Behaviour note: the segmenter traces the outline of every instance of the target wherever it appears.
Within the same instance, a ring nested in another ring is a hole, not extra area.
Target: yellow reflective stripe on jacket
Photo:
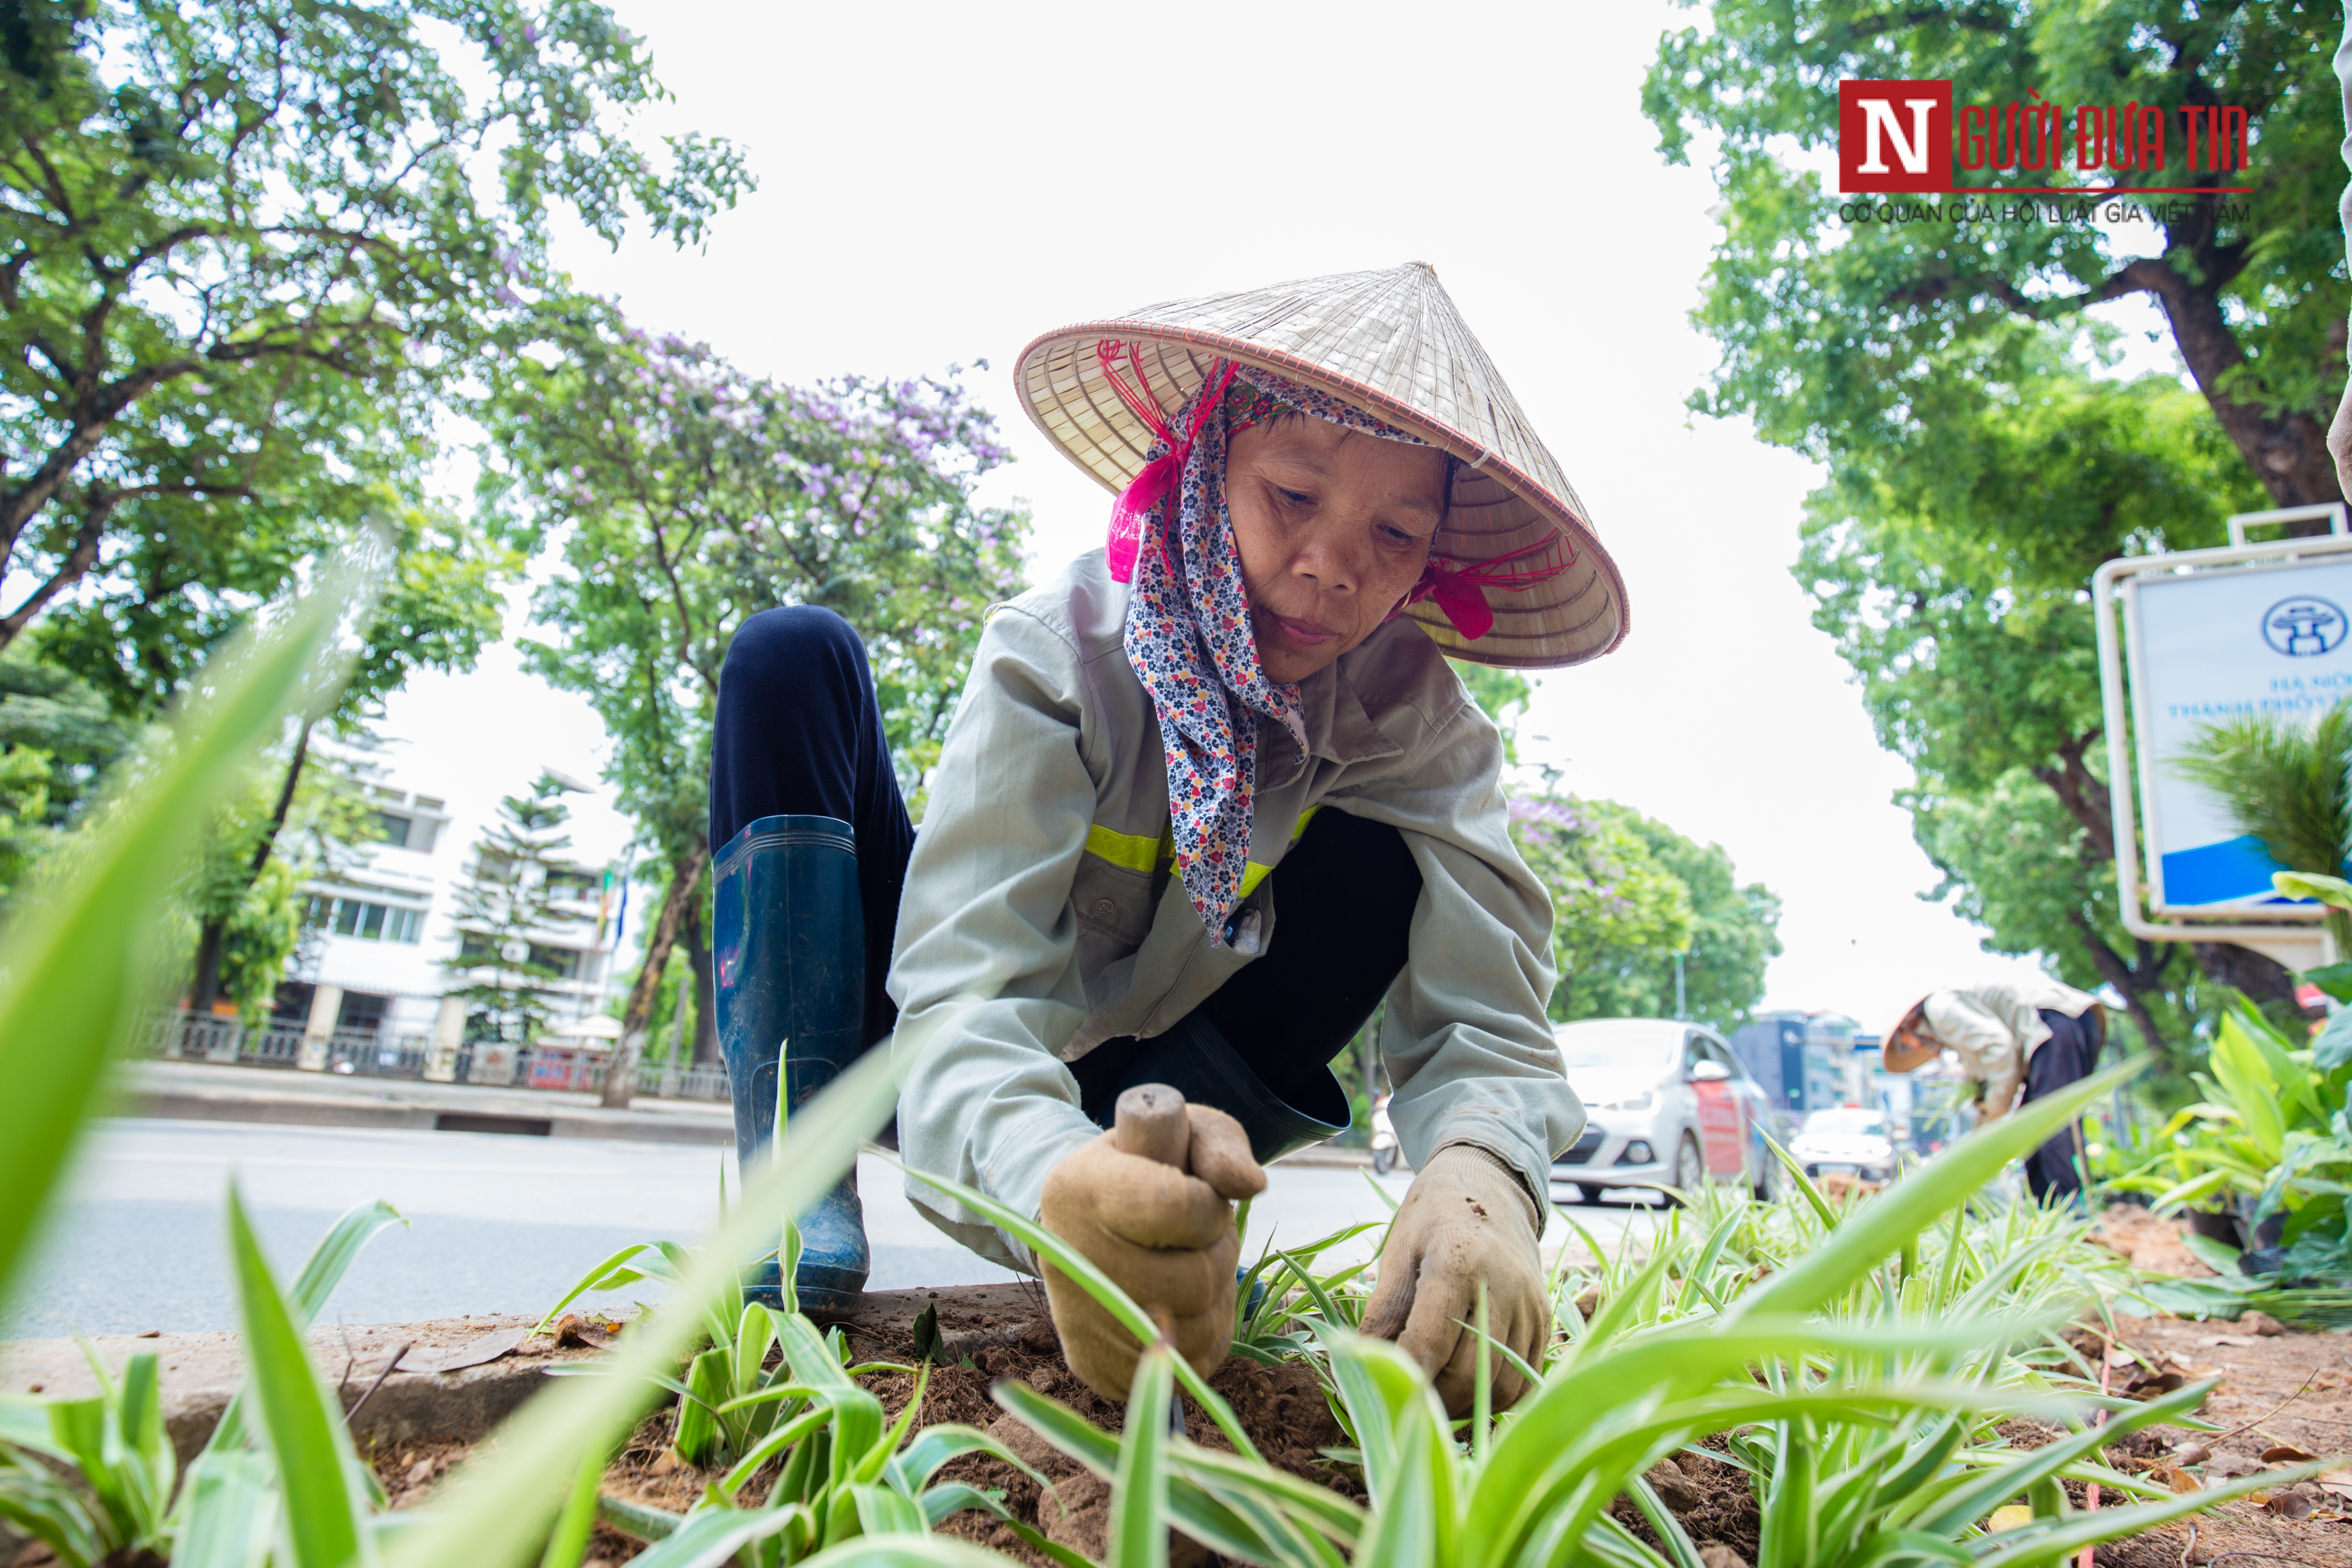
[[[1098,824],[1089,827],[1086,847],[1087,851],[1119,868],[1144,874],[1173,866],[1173,845],[1171,832],[1165,828],[1157,838],[1115,832]],[[1244,897],[1249,896],[1274,868],[1253,860],[1245,866],[1241,890]],[[1290,838],[1295,843],[1322,806],[1308,807],[1299,817]]]
[[[1165,833],[1157,838],[1115,832],[1097,824],[1089,827],[1086,847],[1087,852],[1122,868],[1149,875],[1160,865],[1172,863],[1172,841]]]

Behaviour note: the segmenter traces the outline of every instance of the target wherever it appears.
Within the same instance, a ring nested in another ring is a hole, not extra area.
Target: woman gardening
[[[992,614],[914,833],[894,781],[862,646],[838,616],[805,606],[763,612],[741,626],[723,672],[711,784],[719,1022],[745,1159],[771,1136],[778,1072],[796,1106],[866,1047],[891,1037],[903,1077],[895,1131],[904,1159],[1032,1215],[1171,1321],[1178,1348],[1205,1372],[1226,1352],[1238,1261],[1231,1202],[1264,1190],[1263,1164],[1341,1130],[1349,1108],[1328,1064],[1381,1004],[1393,1126],[1417,1175],[1391,1229],[1364,1326],[1413,1352],[1457,1412],[1472,1398],[1480,1289],[1495,1337],[1532,1361],[1549,1323],[1537,1250],[1550,1161],[1583,1127],[1543,1012],[1553,987],[1549,900],[1508,839],[1498,736],[1444,662],[1446,655],[1526,668],[1577,663],[1613,648],[1625,630],[1623,587],[1569,488],[1428,268],[1414,265],[1163,306],[1046,334],[1024,352],[1017,382],[1033,420],[1118,496],[1108,542]],[[806,1217],[795,1282],[804,1310],[839,1311],[864,1288],[868,1258],[853,1178]],[[1055,1323],[1072,1368],[1101,1393],[1123,1399],[1140,1347],[1092,1301],[1045,1268]],[[1169,1084],[1188,1102],[1189,1152],[1181,1169],[1121,1152],[1105,1130],[1123,1089]],[[932,1222],[982,1256],[1034,1271],[1026,1248],[960,1205],[910,1182],[908,1194]],[[1497,1398],[1516,1398],[1519,1377],[1499,1365]]]

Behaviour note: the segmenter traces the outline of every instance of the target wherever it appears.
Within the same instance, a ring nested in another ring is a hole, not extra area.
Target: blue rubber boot
[[[1244,1129],[1254,1158],[1263,1165],[1307,1144],[1333,1137],[1346,1131],[1352,1112],[1347,1095],[1328,1068],[1314,1084],[1308,1106],[1294,1106],[1276,1096],[1230,1044],[1202,1009],[1198,1007],[1164,1034],[1139,1041],[1116,1080],[1084,1106],[1088,1115],[1106,1130],[1113,1124],[1117,1097],[1128,1088],[1144,1084],[1165,1084],[1180,1091],[1187,1102],[1215,1107],[1234,1116]]]
[[[713,947],[718,1033],[730,1079],[740,1167],[747,1180],[772,1138],[779,1070],[784,1078],[788,1115],[834,1079],[864,1049],[865,952],[856,847],[850,824],[824,816],[778,816],[756,819],[720,849],[714,872]],[[800,1218],[803,1249],[794,1279],[800,1310],[814,1318],[844,1316],[854,1308],[869,1274],[870,1257],[854,1171]],[[781,1301],[779,1263],[772,1257],[744,1271],[745,1296],[773,1307]]]

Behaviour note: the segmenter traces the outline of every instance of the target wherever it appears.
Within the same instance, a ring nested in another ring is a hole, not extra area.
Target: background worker
[[[1417,1176],[1390,1229],[1364,1326],[1413,1352],[1458,1413],[1472,1397],[1480,1292],[1496,1338],[1532,1362],[1552,1328],[1538,1253],[1551,1159],[1583,1126],[1544,1012],[1553,988],[1550,904],[1509,838],[1499,736],[1445,663],[1444,653],[1528,668],[1576,662],[1611,649],[1623,632],[1622,586],[1563,480],[1428,268],[1415,265],[1161,307],[1046,334],[1023,353],[1015,382],[1033,419],[1119,497],[1108,542],[990,615],[914,836],[897,792],[862,649],[844,621],[819,608],[765,611],[739,631],[722,673],[712,784],[720,1025],[746,1157],[767,1137],[780,1069],[794,1106],[894,1023],[903,1084],[895,1131],[908,1165],[974,1186],[1076,1246],[1144,1305],[1168,1310],[1178,1348],[1205,1372],[1227,1351],[1238,1253],[1231,1202],[1263,1190],[1265,1163],[1344,1129],[1349,1104],[1328,1064],[1382,1004],[1393,1125]],[[1084,1293],[1043,1268],[1068,1363],[1099,1392],[1124,1398],[1140,1347]],[[800,1299],[821,1310],[855,1296],[866,1268],[855,1189],[847,1184],[806,1220]],[[1104,1131],[1121,1090],[1150,1082],[1179,1089],[1192,1110],[1179,1165],[1124,1153]],[[910,1179],[908,1195],[933,1223],[981,1255],[1026,1271],[1041,1265],[981,1215]],[[1506,1404],[1522,1382],[1506,1362],[1496,1373]]]
[[[1938,1058],[1944,1048],[1954,1050],[1975,1089],[1974,1120],[1979,1125],[2090,1075],[2105,1043],[2105,1012],[2094,996],[2045,978],[1937,990],[1916,1003],[1885,1041],[1883,1059],[1889,1071],[1909,1072]],[[2024,1163],[2029,1187],[2037,1199],[2081,1193],[2083,1135],[2078,1119],[2043,1143]]]

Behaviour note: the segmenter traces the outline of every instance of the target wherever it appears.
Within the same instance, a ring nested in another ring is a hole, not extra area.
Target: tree
[[[1683,883],[1694,914],[1681,978],[1684,1016],[1707,1024],[1727,1035],[1740,1026],[1762,996],[1768,963],[1784,950],[1776,933],[1781,901],[1762,883],[1739,884],[1731,857],[1718,844],[1701,845],[1658,821],[1612,801],[1584,802],[1587,808],[1617,818],[1645,843],[1654,862]],[[1647,973],[1647,1001],[1641,1009],[1649,1016],[1673,1016],[1672,1004],[1678,993],[1672,962],[1653,959]]]
[[[2237,0],[1964,0],[1890,9],[1876,0],[1716,0],[1709,27],[1667,35],[1643,88],[1667,160],[1686,162],[1696,134],[1715,138],[1725,229],[1696,320],[1724,348],[1724,363],[1693,406],[1718,416],[1748,415],[1766,439],[1802,450],[1838,471],[1966,460],[1979,410],[2018,385],[2035,350],[2082,348],[2091,307],[2142,294],[2155,301],[2212,421],[2278,506],[2341,499],[2324,434],[2343,373],[2347,293],[2336,205],[2343,186],[2341,96],[2328,62],[2345,26],[2341,5]],[[1840,78],[1950,80],[1958,105],[2152,106],[2165,116],[2164,158],[2129,170],[1954,168],[1962,198],[1901,223],[1847,218],[1815,171],[1836,141]],[[2004,221],[1982,193],[2030,185],[2131,193],[2221,184],[2248,192],[2144,200],[2153,222]],[[2245,110],[2249,166],[2221,174],[2191,165],[2185,108]]]
[[[2113,890],[2113,834],[2088,577],[2107,558],[2222,543],[2221,513],[2259,504],[2260,493],[2196,395],[2160,376],[2110,382],[2044,352],[2031,376],[1971,415],[1972,457],[1932,476],[1895,465],[1866,481],[1856,468],[1810,497],[1797,575],[1815,602],[1813,618],[1856,672],[1879,741],[1912,765],[1916,782],[1897,798],[1915,814],[1915,836],[1945,876],[1932,898],[1958,897],[1960,911],[1987,924],[1996,951],[2044,953],[2076,984],[2115,986],[2151,1048],[2174,1054],[2199,1011],[2186,989],[2195,978],[2169,947],[2125,934]],[[2200,943],[2198,963],[2271,1004],[2291,1005],[2292,982],[2277,965],[2245,948]]]
[[[219,820],[234,841],[211,853],[215,868],[193,962],[191,1006],[208,1009],[217,990],[233,919],[270,868],[278,841],[303,789],[317,731],[349,741],[370,744],[368,725],[382,715],[383,701],[417,669],[467,670],[500,628],[499,588],[519,571],[520,555],[416,507],[394,512],[406,525],[389,541],[396,552],[390,580],[373,617],[363,632],[333,707],[320,722],[302,722],[290,743],[275,792],[275,809],[257,817],[230,813]],[[118,689],[130,700],[144,691],[126,681]]]
[[[1594,1017],[1675,1016],[1675,959],[1683,954],[1686,1016],[1727,1031],[1738,1026],[1762,995],[1766,963],[1782,950],[1775,935],[1780,902],[1762,884],[1738,885],[1728,856],[1718,846],[1700,846],[1618,802],[1580,799],[1549,790],[1511,801],[1513,839],[1554,900],[1554,957],[1560,974],[1549,1014],[1561,1022]]]
[[[502,797],[499,821],[488,831],[453,899],[461,950],[448,967],[467,982],[448,992],[468,1004],[467,1038],[530,1045],[547,1019],[556,969],[541,958],[538,942],[556,921],[548,874],[562,864],[558,856],[572,841],[556,831],[571,815],[561,798],[569,787],[543,772],[528,795]]]
[[[1882,742],[1913,764],[1915,830],[1964,910],[1989,922],[1999,951],[2042,951],[2079,983],[2114,984],[2158,1050],[2210,1001],[2172,949],[2126,936],[2105,883],[2113,856],[2087,583],[2101,562],[2120,555],[2220,543],[2226,512],[2339,497],[2323,440],[2328,385],[2343,374],[2338,91],[2326,63],[2343,23],[2332,6],[2006,1],[1885,10],[1848,0],[1721,0],[1710,30],[1666,37],[1644,93],[1668,157],[1685,159],[1697,133],[1717,135],[1724,231],[1696,319],[1725,355],[1696,410],[1752,417],[1760,435],[1825,464],[1828,480],[1810,500],[1799,577],[1857,676]],[[1882,223],[1841,208],[1813,170],[1836,137],[1837,79],[1949,79],[1964,109],[2041,98],[2063,105],[2150,105],[2167,115],[2166,163],[2118,173],[1957,171],[1962,186],[2215,184],[2212,173],[2187,169],[2184,107],[2247,109],[2252,166],[2227,175],[2252,194],[2138,204],[2155,220],[2095,226],[2040,205],[2019,221],[1987,216],[1982,195]],[[2189,380],[2113,375],[2115,333],[2085,312],[2137,293],[2160,307]],[[2292,1005],[2285,972],[2249,949],[2199,943],[2196,965],[2278,1006]],[[1998,806],[2052,831],[2031,854],[1985,812]]]
[[[485,506],[503,537],[525,544],[559,541],[562,565],[534,600],[534,618],[552,635],[523,645],[528,664],[553,684],[588,696],[615,740],[607,776],[669,880],[625,1014],[620,1061],[641,1054],[654,991],[681,931],[696,937],[709,863],[707,777],[719,671],[735,630],[748,616],[775,605],[807,603],[837,609],[864,637],[900,782],[919,805],[922,777],[935,760],[987,605],[1014,591],[1026,514],[976,505],[976,479],[1006,459],[992,422],[954,379],[887,382],[848,376],[808,390],[743,374],[705,347],[634,331],[608,303],[581,299],[535,344],[518,344],[507,374],[482,406]],[[632,1075],[615,1068],[607,1098],[625,1104]]]
[[[114,714],[101,695],[67,671],[40,661],[34,642],[27,639],[0,657],[0,898],[16,889],[59,833],[77,820],[92,797],[100,775],[135,743],[140,728]]]
[[[80,605],[86,620],[192,617],[200,650],[213,593],[270,595],[312,526],[353,521],[394,454],[431,436],[438,398],[486,367],[485,353],[558,278],[546,256],[550,207],[562,204],[614,244],[634,215],[683,244],[749,183],[732,149],[688,135],[656,162],[625,140],[627,116],[660,95],[641,44],[592,2],[384,0],[324,6],[299,0],[236,0],[187,7],[141,0],[21,0],[0,25],[0,545],[21,596],[0,608],[0,648],[53,606]],[[184,600],[152,591],[156,577],[194,588]]]

